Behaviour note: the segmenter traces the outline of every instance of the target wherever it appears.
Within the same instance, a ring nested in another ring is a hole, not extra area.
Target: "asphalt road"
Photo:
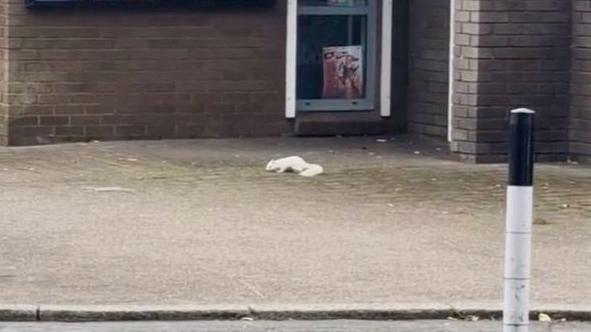
[[[360,321],[334,320],[332,321],[212,321],[190,322],[118,322],[96,323],[0,323],[0,331],[5,332],[12,331],[75,332],[86,331],[109,332],[117,331],[132,332],[198,331],[219,332],[273,332],[277,331],[298,332],[316,331],[331,332],[341,331],[346,332],[446,332],[500,332],[500,321],[463,322],[457,321],[397,321],[393,322],[379,321]],[[584,323],[571,322],[567,323],[539,323],[532,326],[531,332],[578,332],[591,331],[591,323]]]

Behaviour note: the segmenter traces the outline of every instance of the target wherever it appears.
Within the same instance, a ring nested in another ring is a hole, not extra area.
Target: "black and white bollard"
[[[529,302],[530,290],[532,223],[533,215],[533,177],[534,155],[534,111],[522,108],[513,110],[510,115],[511,137],[509,159],[509,175],[507,193],[506,232],[504,284],[504,308],[503,312],[504,332],[527,332],[529,327]]]

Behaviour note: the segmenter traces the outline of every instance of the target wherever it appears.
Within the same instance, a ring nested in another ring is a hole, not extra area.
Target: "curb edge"
[[[308,305],[250,305],[233,306],[228,305],[214,306],[90,306],[46,305],[35,306],[31,305],[0,305],[0,321],[11,321],[80,322],[103,321],[171,321],[194,320],[239,320],[246,317],[256,320],[331,320],[340,319],[363,320],[438,320],[452,318],[462,319],[469,316],[476,316],[482,319],[499,320],[503,314],[501,308],[481,307],[458,307],[435,305],[430,307],[426,305],[405,307],[401,305],[386,306],[382,305],[377,306],[365,305],[360,306],[350,305]],[[544,313],[550,316],[555,320],[564,319],[571,321],[591,321],[591,306],[578,307],[537,306],[530,311],[531,320],[536,320],[539,313]]]

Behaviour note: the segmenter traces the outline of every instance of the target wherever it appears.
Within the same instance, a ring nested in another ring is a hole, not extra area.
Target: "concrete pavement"
[[[0,303],[41,305],[48,304],[171,304],[325,304],[436,303],[441,305],[483,302],[500,307],[502,291],[503,218],[505,165],[468,165],[447,160],[444,148],[396,139],[381,143],[372,138],[336,139],[287,139],[124,142],[0,149],[0,257]],[[591,196],[590,167],[577,165],[551,164],[537,166],[537,224],[534,231],[533,304],[588,305],[591,298]],[[267,159],[294,154],[324,166],[327,174],[310,180],[290,174],[270,174],[262,171]]]
[[[161,332],[174,331],[243,332],[273,332],[277,331],[292,332],[392,332],[498,332],[501,328],[501,322],[497,321],[464,322],[450,321],[362,321],[338,320],[334,321],[245,321],[227,322],[219,321],[197,322],[131,322],[107,323],[0,323],[0,332],[81,332],[85,331],[108,332]],[[532,325],[530,332],[586,332],[591,330],[591,323],[582,323],[571,322],[567,323],[536,323]]]

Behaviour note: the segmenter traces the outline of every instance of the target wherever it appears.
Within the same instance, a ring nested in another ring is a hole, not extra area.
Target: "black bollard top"
[[[535,111],[529,109],[521,108],[511,111],[510,122],[511,132],[511,136],[509,158],[509,185],[516,186],[533,186],[534,148],[534,117]]]

